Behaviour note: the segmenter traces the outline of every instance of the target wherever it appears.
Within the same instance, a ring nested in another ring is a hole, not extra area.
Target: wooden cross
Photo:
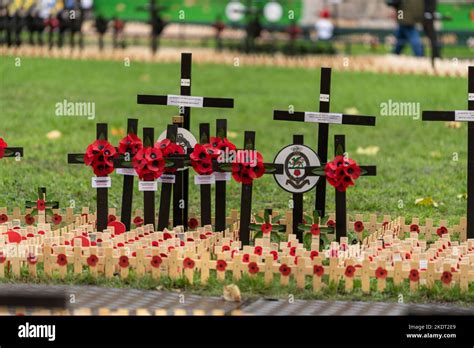
[[[21,147],[7,147],[4,149],[4,153],[3,157],[15,157],[18,161],[22,156],[23,158],[23,148]]]
[[[111,185],[110,177],[106,176],[107,177],[93,177],[93,183],[95,182],[97,193],[97,212],[96,210],[97,218],[97,231],[102,231],[107,228],[108,220],[108,189]],[[96,139],[107,140],[108,134],[107,128],[107,124],[103,123],[98,123],[96,126]],[[68,164],[84,164],[84,154],[68,154]]]
[[[134,177],[135,176],[133,168],[118,168],[117,173],[124,175],[122,196],[121,217],[121,222],[126,226],[126,231],[130,231],[131,224],[132,208],[133,199]],[[127,134],[137,134],[138,130],[138,119],[128,119],[127,124]],[[130,162],[133,158],[129,158]]]
[[[314,123],[318,123],[318,148],[317,152],[322,162],[326,163],[328,159],[328,148],[329,126],[331,124],[353,125],[364,126],[375,126],[376,122],[376,118],[371,116],[354,115],[331,113],[330,112],[331,68],[321,68],[321,73],[319,107],[319,112],[303,112],[293,111],[293,112],[277,110],[274,111],[274,120],[292,121]],[[325,216],[326,194],[326,181],[321,179],[316,188],[316,193],[315,210],[320,211],[321,215]]]
[[[214,175],[213,174],[209,175],[195,175],[195,182],[198,183],[198,179],[204,179],[205,182],[209,181],[209,183],[199,183],[200,188],[201,210],[201,226],[210,225],[212,224],[211,213],[211,181],[214,180]],[[200,123],[200,143],[205,144],[209,143],[210,135],[210,127],[209,123]]]
[[[468,170],[467,193],[467,238],[474,238],[474,66],[469,66],[468,75],[468,110],[444,111],[423,111],[422,116],[422,121],[449,121],[468,122]]]
[[[341,192],[335,189],[336,197],[335,196],[336,216],[336,240],[341,237],[345,237],[347,234],[347,209],[346,192]],[[342,155],[346,153],[345,146],[345,135],[334,135],[335,151],[335,156]],[[376,176],[377,172],[376,166],[360,166],[362,172],[361,176]]]
[[[46,188],[44,187],[39,187],[38,190],[38,200],[44,200],[45,204],[45,209],[58,209],[59,207],[59,202],[55,201],[47,201],[46,198]],[[26,201],[25,204],[25,208],[29,209],[36,208],[37,206],[37,201]]]
[[[252,191],[253,183],[249,184],[242,184],[241,199],[240,224],[239,239],[243,245],[249,245],[250,241],[250,225],[251,217],[252,195]],[[246,131],[244,135],[244,150],[251,151],[255,151],[255,132],[251,131]],[[265,171],[264,174],[279,174],[283,173],[283,166],[280,164],[268,163],[264,163],[265,167]],[[229,171],[227,170],[221,170],[224,171]]]
[[[192,53],[182,53],[181,58],[181,88],[180,95],[137,95],[137,104],[154,105],[179,106],[180,114],[183,118],[182,127],[190,131],[191,112],[191,108],[234,108],[234,100],[229,98],[216,98],[191,96],[191,79],[192,57]],[[187,226],[188,218],[189,175],[189,171],[185,170],[177,173],[173,191],[173,224]]]
[[[223,177],[219,174],[215,173],[216,182],[215,185],[215,231],[224,231],[226,228],[226,180],[225,175],[229,174],[224,172]],[[227,119],[216,119],[216,136],[220,138],[227,138]]]
[[[144,197],[144,224],[152,224],[155,228],[155,221],[156,217],[155,212],[155,191],[151,190],[151,191],[143,191]],[[146,147],[154,146],[154,128],[143,128],[143,146]]]

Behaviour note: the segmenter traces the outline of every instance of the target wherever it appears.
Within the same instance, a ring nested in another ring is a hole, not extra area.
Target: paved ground
[[[262,299],[246,300],[240,303],[226,301],[218,297],[203,297],[179,292],[147,291],[132,289],[121,289],[90,286],[61,286],[0,284],[0,314],[51,314],[51,310],[41,310],[46,304],[61,308],[53,310],[53,314],[110,315],[260,315],[409,315],[474,315],[474,307],[464,308],[450,305],[432,304],[406,304],[375,302],[320,301],[295,300],[291,303],[287,300]]]

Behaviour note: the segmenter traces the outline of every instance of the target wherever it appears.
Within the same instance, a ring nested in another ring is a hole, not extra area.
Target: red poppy
[[[334,220],[331,219],[327,221],[327,227],[334,228],[336,224]]]
[[[108,217],[108,223],[113,222],[117,220],[116,216],[112,214],[109,214]]]
[[[320,235],[320,228],[318,224],[313,224],[311,225],[311,229],[310,231],[313,236],[317,236]]]
[[[377,279],[386,279],[388,274],[387,270],[381,267],[378,267],[375,272],[375,275]]]
[[[214,149],[211,145],[207,144],[203,145],[197,144],[194,148],[190,156],[192,166],[197,173],[201,175],[209,175],[213,173],[212,160],[217,158],[220,154],[220,150]]]
[[[216,270],[221,272],[226,270],[227,266],[227,262],[224,260],[217,260],[216,266]]]
[[[313,273],[319,277],[322,277],[324,274],[324,267],[321,265],[314,265],[313,269]]]
[[[186,269],[193,269],[195,266],[195,261],[188,257],[184,259],[183,263],[183,267]]]
[[[27,225],[31,225],[35,222],[35,218],[30,214],[26,214],[28,215],[25,215],[25,222]]]
[[[418,282],[420,278],[419,271],[416,269],[411,269],[409,275],[410,282],[411,281],[416,282]]]
[[[410,232],[414,232],[419,233],[420,231],[419,226],[416,224],[411,224],[410,227]]]
[[[87,264],[92,267],[95,267],[97,264],[99,260],[97,256],[95,255],[90,255],[87,259]]]
[[[199,223],[197,219],[195,218],[190,218],[188,222],[188,227],[191,229],[196,229],[198,227]]]
[[[8,221],[8,216],[5,214],[0,214],[0,224],[4,223]]]
[[[263,252],[263,248],[260,246],[256,246],[254,249],[254,254],[259,255],[261,256]]]
[[[452,280],[452,273],[448,271],[444,271],[441,276],[441,281],[445,284],[450,284]]]
[[[229,251],[230,250],[230,246],[226,245],[222,246],[221,250],[224,251]]]
[[[3,264],[6,260],[6,258],[4,254],[2,253],[4,252],[0,252],[0,264]]]
[[[55,213],[52,218],[53,223],[56,225],[60,224],[62,221],[62,216],[58,214]]]
[[[43,199],[38,199],[37,202],[37,210],[40,211],[44,211],[46,206],[45,200]]]
[[[172,235],[170,233],[166,232],[164,233],[163,234],[163,238],[164,240],[171,239],[172,237]]]
[[[119,266],[123,268],[125,268],[129,266],[129,260],[128,256],[124,255],[122,255],[121,257],[120,255],[119,262]]]
[[[8,146],[8,145],[4,140],[3,138],[0,138],[0,159],[4,157],[5,151],[5,150]]]
[[[67,256],[64,254],[58,254],[57,257],[57,264],[61,266],[63,266],[67,265]]]
[[[282,276],[289,276],[291,273],[291,268],[286,265],[287,264],[282,264],[279,268],[279,270]]]
[[[137,227],[139,227],[143,225],[144,224],[144,220],[139,216],[136,216],[133,221],[134,225]]]
[[[248,270],[250,274],[255,274],[259,272],[259,268],[256,262],[252,262],[248,264]]]
[[[176,143],[175,143],[168,139],[163,139],[162,141],[155,143],[155,147],[159,148],[162,153],[163,157],[166,159],[174,155],[181,155],[185,153],[183,147]],[[171,168],[165,168],[165,172],[168,173],[175,173],[177,170],[177,168],[169,167]]]
[[[319,252],[316,250],[314,250],[310,252],[310,257],[312,261],[315,257],[319,256]]]
[[[271,232],[272,230],[272,224],[268,223],[265,223],[261,225],[261,231],[264,233],[262,234],[267,234]]]
[[[204,234],[200,234],[199,236],[201,240],[207,239],[207,236]]]
[[[227,149],[232,150],[236,150],[236,146],[226,138],[216,137],[210,137],[210,145],[215,149],[219,150],[224,151]]]
[[[273,255],[273,259],[276,260],[278,260],[278,252],[274,250],[271,250],[273,251],[269,251],[271,252],[269,253]]]
[[[356,270],[354,266],[350,265],[348,267],[347,265],[345,272],[345,276],[349,278],[353,278]]]
[[[95,175],[100,176],[106,176],[114,171],[114,166],[113,159],[117,155],[115,147],[110,144],[107,140],[97,140],[90,144],[87,148],[86,152],[84,156],[84,163],[89,166],[92,166]]]
[[[121,140],[120,139],[118,150],[119,154],[124,155],[128,154],[131,158],[140,150],[144,147],[142,141],[136,134],[130,133]]]
[[[248,184],[252,184],[253,180],[261,177],[265,174],[265,169],[263,161],[263,156],[257,151],[255,151],[256,157],[252,160],[245,155],[245,153],[240,150],[237,153],[237,159],[232,165],[232,175],[235,180],[240,183],[250,185]]]
[[[290,250],[290,252],[289,252],[291,256],[295,256],[296,254],[296,247],[291,247]]]
[[[250,255],[248,254],[244,254],[242,258],[242,262],[246,263],[250,261]]]
[[[151,266],[155,268],[161,267],[160,266],[162,263],[162,258],[160,256],[156,255],[154,256],[153,256],[150,262]]]
[[[354,224],[354,228],[355,232],[363,232],[364,230],[364,225],[362,221],[356,221]]]
[[[152,181],[160,177],[163,173],[165,169],[166,163],[161,152],[159,148],[155,147],[144,147],[139,150],[132,160],[132,164],[140,179],[146,181]]]
[[[344,156],[336,156],[333,161],[326,164],[325,168],[326,180],[340,192],[345,192],[349,186],[355,186],[355,180],[357,180],[361,174],[361,170],[355,161],[349,158],[345,158]]]
[[[448,233],[448,229],[446,227],[442,226],[437,229],[437,235],[440,237],[444,236],[443,235]]]
[[[27,260],[28,264],[33,265],[34,265],[38,262],[38,258],[33,253],[29,253],[27,257]],[[58,256],[59,258],[59,255]]]

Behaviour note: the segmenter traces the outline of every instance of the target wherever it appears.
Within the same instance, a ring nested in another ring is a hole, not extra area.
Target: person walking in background
[[[396,10],[396,15],[398,26],[395,33],[396,39],[395,47],[393,53],[399,55],[403,50],[407,42],[411,45],[414,55],[418,57],[424,56],[424,50],[419,30],[418,30],[417,26],[423,23],[424,9],[424,0],[387,0],[387,4],[395,8]]]
[[[334,30],[334,26],[330,18],[332,16],[331,15],[328,9],[323,9],[319,14],[319,19],[316,21],[315,26],[316,31],[318,40],[323,41],[328,41],[332,39],[333,38]]]

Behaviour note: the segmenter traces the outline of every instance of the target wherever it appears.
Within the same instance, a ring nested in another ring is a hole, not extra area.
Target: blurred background
[[[290,55],[319,54],[383,54],[389,52],[417,55],[469,58],[473,54],[474,40],[474,0],[468,0],[234,0],[4,0],[0,0],[0,43],[7,46],[42,45],[52,48],[66,46],[82,48],[96,45],[99,49],[114,48],[118,49],[133,46],[149,46],[154,54],[161,46],[195,46],[263,53],[281,52]]]

